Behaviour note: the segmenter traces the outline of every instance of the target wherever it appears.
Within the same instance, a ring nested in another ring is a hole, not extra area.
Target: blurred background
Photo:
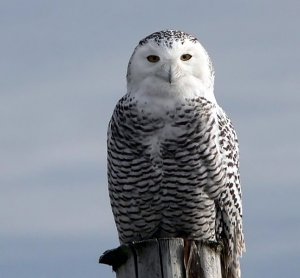
[[[300,61],[299,11],[300,2],[288,0],[218,1],[136,1],[30,0],[24,1],[0,0],[0,233],[0,277],[10,278],[23,277],[38,278],[69,277],[110,278],[115,277],[110,268],[97,262],[103,251],[118,246],[118,238],[109,203],[106,173],[106,132],[108,123],[116,102],[126,91],[126,67],[132,52],[139,40],[153,32],[169,28],[183,30],[196,36],[207,49],[214,63],[216,74],[215,94],[219,103],[232,119],[239,135],[241,154],[241,174],[243,189],[244,217],[247,251],[242,260],[243,277],[295,277],[299,275],[300,193],[299,149],[300,91],[299,67]]]

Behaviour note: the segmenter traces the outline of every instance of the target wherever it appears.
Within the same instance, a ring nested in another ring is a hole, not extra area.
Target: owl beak
[[[173,72],[171,67],[170,66],[168,73],[168,81],[171,85],[172,84],[173,76]]]
[[[178,77],[177,76],[176,69],[176,65],[172,64],[164,64],[162,67],[161,77],[167,82],[170,84],[173,84]]]
[[[171,65],[168,70],[168,81],[170,84],[174,83],[175,79],[176,79],[176,75],[174,69],[174,65]]]

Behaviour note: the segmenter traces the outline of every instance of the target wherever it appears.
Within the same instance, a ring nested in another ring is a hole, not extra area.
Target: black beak
[[[168,74],[168,80],[170,84],[172,83],[173,75],[172,69],[170,67]]]

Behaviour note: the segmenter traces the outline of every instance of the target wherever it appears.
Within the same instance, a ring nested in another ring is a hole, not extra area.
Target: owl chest
[[[155,130],[150,134],[143,134],[141,138],[144,146],[143,150],[143,154],[150,160],[152,165],[156,166],[160,166],[165,165],[172,160],[174,164],[175,163],[179,164],[185,161],[188,156],[193,156],[198,152],[199,148],[200,139],[201,135],[199,131],[200,130],[199,126],[195,125],[191,126],[185,125],[177,125],[174,123],[166,123],[163,127]]]
[[[191,170],[201,167],[202,161],[203,150],[208,149],[213,142],[210,136],[214,131],[215,122],[211,107],[207,107],[204,105],[193,105],[189,105],[177,106],[171,109],[160,109],[163,111],[152,111],[135,108],[129,109],[123,119],[118,121],[120,129],[116,135],[124,141],[124,145],[129,147],[128,151],[137,158],[142,158],[150,167],[154,167],[155,171],[161,169],[165,170],[172,164],[178,168],[190,161],[194,165]]]

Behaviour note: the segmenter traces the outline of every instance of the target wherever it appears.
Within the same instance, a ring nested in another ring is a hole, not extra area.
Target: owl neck
[[[153,101],[157,103],[161,102],[164,103],[184,103],[187,99],[191,99],[195,98],[202,97],[215,104],[216,104],[216,100],[214,95],[213,84],[210,84],[210,86],[206,86],[201,82],[195,79],[191,79],[187,80],[183,79],[176,83],[172,84],[158,80],[147,79],[142,82],[133,84],[129,81],[127,86],[128,94],[135,97],[135,98],[147,101]]]

